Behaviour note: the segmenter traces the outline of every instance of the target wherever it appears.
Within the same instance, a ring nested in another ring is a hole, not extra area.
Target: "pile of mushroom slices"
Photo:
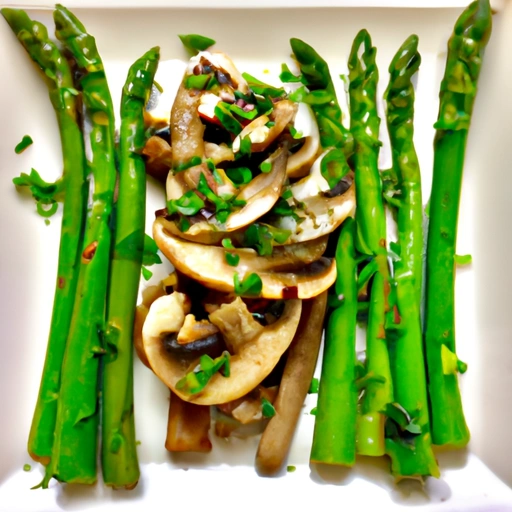
[[[186,401],[202,405],[233,403],[257,389],[267,397],[259,387],[269,376],[293,340],[301,316],[302,300],[315,297],[331,286],[336,278],[335,261],[324,257],[328,237],[355,209],[353,178],[349,173],[332,189],[321,173],[321,162],[324,155],[315,118],[309,106],[291,101],[283,89],[269,86],[246,74],[241,74],[225,54],[216,52],[201,52],[189,62],[171,112],[168,140],[158,135],[149,140],[145,152],[152,165],[163,165],[158,153],[173,164],[166,179],[167,208],[158,212],[153,229],[153,236],[160,249],[176,269],[178,276],[176,290],[155,300],[149,309],[142,331],[144,349],[149,366],[172,391]],[[261,418],[261,402],[258,398],[258,410],[248,419]],[[158,148],[156,156],[151,147]]]

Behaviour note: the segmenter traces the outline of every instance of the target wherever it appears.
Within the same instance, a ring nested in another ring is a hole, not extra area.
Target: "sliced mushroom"
[[[304,103],[300,103],[295,118],[294,127],[299,131],[304,131],[305,141],[301,148],[295,153],[289,156],[287,164],[287,174],[289,178],[299,178],[307,175],[321,148],[320,143],[320,136],[318,127],[315,116],[310,106]],[[306,127],[308,130],[306,134]]]
[[[207,320],[203,319],[198,321],[193,314],[187,314],[183,324],[177,336],[177,343],[182,344],[189,344],[194,342],[217,334],[220,330],[216,326]]]
[[[317,196],[322,193],[326,192],[330,189],[329,184],[325,178],[321,175],[321,162],[324,157],[330,150],[327,150],[322,153],[314,162],[310,169],[309,173],[306,177],[295,183],[290,187],[293,197],[298,201],[303,201],[309,198]]]
[[[286,169],[287,153],[284,148],[280,148],[267,159],[272,165],[272,170],[268,173],[262,173],[252,180],[240,193],[236,199],[246,201],[246,204],[239,210],[231,214],[226,221],[225,226],[226,231],[233,231],[248,225],[269,211],[278,200],[286,178]]]
[[[168,142],[159,136],[153,136],[148,139],[142,152],[143,155],[146,156],[146,173],[160,181],[165,182],[169,170],[172,166],[172,150]]]
[[[263,115],[258,117],[248,124],[235,139],[233,143],[233,151],[238,152],[240,147],[240,143],[242,139],[248,136],[251,141],[251,152],[260,152],[265,150],[273,143],[286,127],[293,119],[297,110],[297,104],[289,100],[282,100],[274,104],[274,108],[270,117]],[[273,126],[269,128],[266,124],[270,121],[274,122]]]
[[[220,145],[210,142],[205,142],[205,154],[206,158],[210,158],[213,162],[216,165],[222,162],[230,161],[234,161],[235,157],[232,149],[222,143]]]
[[[167,297],[162,297],[152,305],[143,328],[143,338],[146,355],[153,371],[172,391],[186,401],[202,405],[220,404],[232,401],[245,395],[255,388],[273,369],[291,342],[296,331],[301,312],[301,300],[286,300],[283,314],[275,323],[264,328],[262,332],[250,341],[242,345],[239,352],[230,356],[230,377],[225,377],[218,373],[214,374],[202,391],[192,396],[175,388],[178,381],[197,367],[199,359],[194,360],[191,364],[186,364],[166,351],[161,340],[162,330],[173,324],[178,329],[174,316],[176,305],[171,309],[167,307],[162,309],[158,303]],[[162,311],[166,312],[167,320],[161,320]]]
[[[246,248],[229,250],[216,246],[208,246],[186,241],[174,235],[169,228],[176,229],[175,224],[162,218],[157,218],[153,227],[153,236],[159,248],[172,263],[180,262],[176,267],[181,270],[179,265],[188,268],[196,268],[199,272],[204,261],[208,261],[207,265],[232,276],[234,271],[244,271],[248,269],[253,272],[278,271],[288,271],[301,268],[319,259],[325,251],[327,246],[327,237],[319,237],[319,239],[302,244],[297,244],[275,247],[271,256],[259,256],[255,250]],[[225,258],[226,251],[240,257],[237,267],[229,266]]]
[[[320,195],[305,199],[302,203],[303,208],[299,208],[294,212],[301,218],[301,222],[296,222],[292,217],[288,216],[279,217],[277,221],[271,223],[272,225],[281,229],[286,229],[291,231],[291,236],[287,239],[286,243],[299,243],[314,239],[317,237],[329,234],[337,228],[348,217],[354,215],[355,209],[355,187],[353,183],[344,194],[332,197],[320,196]]]
[[[310,298],[317,295],[330,286],[334,282],[336,275],[336,267],[334,262],[325,258],[321,258],[295,272],[279,272],[274,270],[278,263],[283,264],[289,262],[289,253],[279,252],[286,260],[276,261],[273,256],[265,257],[259,256],[250,249],[238,249],[229,251],[240,257],[237,266],[230,266],[225,259],[225,249],[221,247],[203,245],[185,241],[173,236],[165,230],[163,219],[156,219],[153,228],[153,236],[160,249],[171,262],[179,271],[206,286],[220,291],[233,292],[234,288],[234,276],[237,272],[241,280],[250,272],[256,272],[262,280],[262,286],[261,297],[271,299],[292,298]]]

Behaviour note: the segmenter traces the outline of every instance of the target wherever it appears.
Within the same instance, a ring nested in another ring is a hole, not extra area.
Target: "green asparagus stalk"
[[[340,301],[338,306],[331,312],[325,332],[325,342],[312,448],[310,459],[314,462],[351,466],[355,463],[356,447],[356,424],[358,391],[356,385],[356,355],[355,346],[357,307],[356,257],[354,244],[355,230],[355,220],[349,217],[342,226],[336,250],[337,278],[334,287],[335,297]]]
[[[454,259],[456,246],[458,214],[466,143],[482,60],[482,55],[491,33],[492,21],[489,0],[479,0],[470,4],[457,21],[448,44],[448,53],[444,77],[440,88],[440,104],[434,143],[434,165],[427,247],[426,299],[425,314],[425,335],[433,443],[439,445],[465,446],[469,440],[469,433],[463,413],[456,368],[450,369],[444,360],[455,353],[454,291],[455,273]],[[458,364],[459,372],[465,365]]]
[[[384,454],[384,423],[382,414],[387,404],[393,401],[393,387],[385,333],[386,314],[389,309],[390,277],[387,260],[386,233],[386,218],[382,195],[382,184],[378,166],[380,120],[377,113],[376,102],[376,92],[378,80],[378,70],[375,62],[376,50],[372,45],[370,36],[366,30],[361,30],[355,38],[348,61],[349,73],[349,88],[351,127],[355,145],[354,151],[356,198],[356,224],[357,230],[356,247],[361,254],[366,255],[375,263],[376,272],[372,282],[367,334],[366,368],[368,374],[378,377],[368,381],[363,399],[360,422],[361,428],[358,434],[358,453],[376,456]]]
[[[401,477],[439,476],[439,471],[432,447],[430,430],[420,311],[421,295],[423,239],[423,215],[420,168],[413,141],[414,127],[414,89],[411,79],[420,66],[421,57],[418,51],[418,38],[414,34],[406,40],[394,57],[389,67],[390,81],[384,96],[387,108],[387,123],[392,149],[393,171],[397,180],[396,211],[398,234],[398,248],[399,258],[394,261],[394,277],[397,317],[388,330],[388,341],[394,385],[396,403],[405,410],[410,420],[408,425],[404,424],[386,437],[387,452],[391,459],[391,468],[394,476]]]
[[[342,112],[337,100],[334,85],[326,61],[309,45],[300,39],[292,38],[290,42],[292,50],[299,65],[303,81],[311,92],[311,96],[307,96],[303,99],[308,102],[315,114],[319,128],[321,146],[325,149],[336,147],[344,150],[347,157],[352,153],[353,143],[351,132],[345,128],[342,122]]]
[[[24,11],[6,8],[1,12],[30,56],[45,73],[51,101],[56,113],[60,131],[63,160],[64,200],[57,274],[52,316],[46,355],[42,377],[28,442],[28,450],[32,458],[48,465],[51,456],[61,378],[61,367],[73,310],[76,290],[87,194],[85,183],[85,156],[83,138],[77,119],[77,104],[71,71],[68,63],[55,45],[49,40],[46,26],[30,19]]]
[[[91,484],[96,481],[96,468],[98,415],[98,383],[99,355],[104,352],[101,339],[104,325],[111,242],[109,225],[116,176],[114,140],[114,119],[111,99],[102,63],[97,51],[95,42],[75,16],[62,6],[57,6],[54,15],[57,37],[72,54],[79,68],[84,74],[79,83],[87,113],[91,120],[90,140],[92,159],[90,167],[94,184],[92,199],[87,218],[75,305],[62,370],[62,382],[58,404],[57,417],[52,455],[42,486],[46,486],[52,477],[65,482]]]
[[[146,184],[145,163],[141,153],[145,144],[144,109],[150,94],[159,59],[159,48],[153,48],[136,61],[130,68],[124,88],[121,103],[120,164],[119,191],[116,212],[115,242],[109,287],[106,341],[107,354],[104,359],[102,406],[102,466],[104,483],[110,486],[132,488],[137,484],[140,473],[137,458],[133,406],[133,328],[144,243]]]

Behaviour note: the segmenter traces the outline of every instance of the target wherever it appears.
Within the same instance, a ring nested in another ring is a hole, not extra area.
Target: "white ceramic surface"
[[[48,492],[28,490],[40,480],[40,473],[30,461],[25,447],[45,351],[52,302],[59,232],[59,216],[54,217],[47,228],[30,198],[15,191],[11,178],[34,167],[48,180],[58,176],[62,165],[55,118],[42,79],[5,23],[0,19],[0,213],[1,250],[0,263],[2,354],[0,361],[0,511],[107,510],[141,510],[191,509],[234,510],[335,507],[347,510],[392,510],[414,505],[424,510],[512,510],[512,493],[471,453],[440,454],[441,480],[429,480],[424,488],[408,483],[395,487],[384,465],[359,464],[352,472],[309,469],[308,460],[314,417],[308,414],[316,398],[309,395],[289,459],[298,471],[275,479],[260,479],[252,468],[257,440],[227,442],[216,440],[212,455],[169,456],[163,447],[167,409],[167,391],[143,365],[136,364],[136,417],[143,479],[132,493],[110,491],[99,485],[92,489],[72,488],[53,484]],[[512,449],[510,395],[512,387],[512,319],[508,300],[512,283],[508,257],[512,250],[509,221],[511,217],[512,107],[512,2],[502,2],[487,52],[468,147],[461,211],[458,253],[474,255],[473,267],[459,271],[457,282],[457,327],[459,356],[470,365],[462,381],[465,410],[473,436],[469,450],[512,486]],[[382,90],[386,87],[388,62],[402,41],[412,32],[418,33],[423,61],[417,87],[415,137],[424,179],[424,201],[429,195],[432,160],[433,123],[437,113],[437,95],[444,66],[446,42],[460,9],[359,9],[334,7],[321,9],[213,9],[208,11],[166,8],[147,10],[77,9],[77,14],[96,38],[107,69],[115,106],[119,103],[121,89],[129,64],[151,46],[160,44],[164,60],[186,57],[176,34],[194,32],[207,34],[217,40],[217,46],[231,55],[240,68],[270,81],[290,52],[288,40],[292,35],[309,41],[330,62],[334,78],[346,71],[345,63],[353,37],[362,26],[368,28],[377,47]],[[154,210],[163,206],[163,193],[151,185],[149,195],[147,225],[149,233]],[[31,135],[35,144],[19,157],[12,149],[25,133]],[[388,140],[383,129],[382,168],[389,164]],[[26,474],[21,467],[28,462],[35,468]],[[344,102],[343,84],[338,80],[340,99]],[[36,16],[48,21],[48,13],[36,12]],[[445,4],[460,5],[466,3],[456,0]],[[158,81],[169,89],[164,77]],[[163,265],[157,274],[166,273]]]

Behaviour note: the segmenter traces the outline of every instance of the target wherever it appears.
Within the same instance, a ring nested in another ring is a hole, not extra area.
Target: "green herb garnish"
[[[310,414],[316,416],[317,412],[317,407],[313,407],[310,412]]]
[[[179,37],[185,47],[189,50],[195,54],[201,51],[204,51],[216,43],[216,41],[210,38],[196,34],[188,34],[184,35],[179,35]]]
[[[310,384],[309,391],[308,389],[308,394],[314,394],[318,393],[319,387],[319,382],[318,378],[313,378]]]
[[[153,273],[152,271],[151,271],[147,268],[143,266],[141,268],[141,272],[144,279],[145,280],[147,281],[152,277]]]
[[[229,204],[225,200],[218,196],[213,192],[209,186],[203,173],[201,173],[198,184],[197,189],[200,193],[202,193],[211,203],[215,204],[216,212],[223,210],[229,210]]]
[[[240,258],[240,256],[236,254],[231,254],[233,253],[226,252],[225,255],[226,263],[227,261],[228,265],[236,267],[238,265]]]
[[[229,132],[237,135],[241,132],[243,128],[239,121],[233,116],[230,110],[229,105],[223,102],[219,102],[215,107],[214,111],[216,116],[224,128]]]
[[[273,98],[277,98],[282,96],[286,93],[283,88],[277,88],[273,86],[267,84],[259,80],[251,75],[247,73],[242,73],[242,75],[247,82],[251,90],[256,94],[263,96],[267,96]]]
[[[163,262],[158,254],[158,247],[156,243],[153,238],[146,234],[145,233],[144,241],[143,254],[142,265],[150,266],[154,264],[159,264]]]
[[[254,273],[248,274],[241,282],[238,273],[234,273],[234,291],[236,295],[242,295],[259,296],[261,292],[262,288],[262,283],[261,279],[258,274]]]
[[[454,257],[454,261],[456,265],[463,266],[468,265],[472,263],[472,257],[470,254],[464,255],[457,255],[457,253]]]
[[[20,154],[31,145],[33,144],[33,140],[32,139],[29,135],[25,135],[20,142],[16,145],[15,150],[14,150],[16,154]]]
[[[237,115],[245,119],[249,120],[253,120],[258,114],[258,110],[255,108],[251,110],[247,111],[235,104],[230,104],[229,108],[232,113]]]
[[[221,243],[224,248],[231,249],[235,249],[235,248],[230,238],[224,238]]]
[[[286,200],[290,199],[293,195],[292,190],[289,188],[282,193],[281,197],[285,200]]]
[[[290,125],[289,128],[290,133],[294,139],[299,139],[303,138],[303,133],[299,131],[297,131],[293,125]]]
[[[198,156],[194,156],[187,162],[181,164],[172,169],[174,173],[176,173],[181,172],[202,163],[202,159]]]
[[[169,214],[179,213],[186,216],[192,216],[197,214],[201,209],[205,207],[205,203],[194,191],[190,190],[185,193],[181,198],[174,200],[169,200],[167,203],[167,209]],[[205,177],[202,173],[200,177]]]
[[[240,158],[244,156],[250,157],[251,156],[252,144],[250,137],[248,135],[240,139],[240,146],[239,150],[237,154],[237,158]]]
[[[300,75],[298,76],[294,75],[291,71],[287,65],[287,64],[283,63],[281,66],[281,72],[279,76],[281,82],[286,83],[294,83],[301,82],[302,77]]]
[[[230,354],[225,350],[222,355],[214,359],[204,353],[200,358],[199,363],[195,369],[177,382],[176,388],[184,392],[192,395],[201,392],[205,387],[213,376],[215,374],[219,372],[226,378],[230,376]]]
[[[193,74],[186,77],[185,82],[185,87],[188,89],[194,89],[201,90],[205,89],[212,75],[208,74],[193,75]]]
[[[271,172],[272,168],[272,162],[269,161],[265,161],[260,164],[260,169],[262,173],[267,173]]]
[[[262,410],[262,414],[264,418],[271,418],[276,415],[276,411],[273,405],[269,400],[265,398],[261,398]]]
[[[243,245],[246,247],[250,247],[255,248],[260,256],[268,256],[272,254],[272,240],[273,238],[268,227],[265,225],[257,223],[252,223],[247,229],[244,234]]]
[[[240,186],[249,183],[252,179],[252,173],[250,169],[246,167],[239,167],[237,168],[225,169],[226,174],[231,181],[236,185]]]

